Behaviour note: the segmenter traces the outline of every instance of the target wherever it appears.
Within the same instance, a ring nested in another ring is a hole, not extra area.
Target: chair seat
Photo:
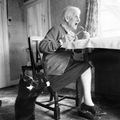
[[[31,65],[26,65],[22,66],[22,71],[31,70],[33,69]],[[40,63],[36,63],[35,68],[38,72],[40,70],[43,69],[42,64]]]

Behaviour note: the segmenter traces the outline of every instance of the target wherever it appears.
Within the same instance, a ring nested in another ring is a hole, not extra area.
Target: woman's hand
[[[76,36],[75,35],[73,36],[68,34],[66,35],[65,36],[65,41],[70,42],[72,42],[76,40]]]
[[[67,34],[66,34],[63,39],[64,42],[63,43],[61,47],[68,49],[73,49],[74,47],[74,43],[73,45],[74,41],[76,41],[76,39],[77,39],[75,35],[74,36]]]
[[[86,31],[83,31],[83,35],[82,39],[89,39],[90,38],[90,34]]]

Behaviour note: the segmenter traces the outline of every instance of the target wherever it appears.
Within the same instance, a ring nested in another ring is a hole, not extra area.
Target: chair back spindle
[[[30,58],[32,69],[32,75],[34,79],[36,72],[36,68],[35,70],[36,66],[34,56],[33,54],[33,50],[31,44],[31,40],[29,36],[28,39],[28,44],[29,48]]]

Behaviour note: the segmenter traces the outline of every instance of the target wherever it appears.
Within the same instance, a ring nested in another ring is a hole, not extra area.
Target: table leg
[[[0,100],[0,108],[2,105],[2,100]]]

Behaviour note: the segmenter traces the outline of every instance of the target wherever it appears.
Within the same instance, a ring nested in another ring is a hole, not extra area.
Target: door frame
[[[10,78],[10,67],[9,60],[10,62],[9,55],[9,46],[8,33],[7,18],[7,0],[0,0],[1,8],[0,7],[1,17],[0,15],[1,19],[1,28],[2,26],[1,30],[2,38],[1,36],[1,41],[3,45],[3,54],[2,52],[3,56],[2,56],[4,61],[3,66],[4,66],[3,71],[1,80],[0,84],[0,88],[6,87],[12,84],[13,84]]]

